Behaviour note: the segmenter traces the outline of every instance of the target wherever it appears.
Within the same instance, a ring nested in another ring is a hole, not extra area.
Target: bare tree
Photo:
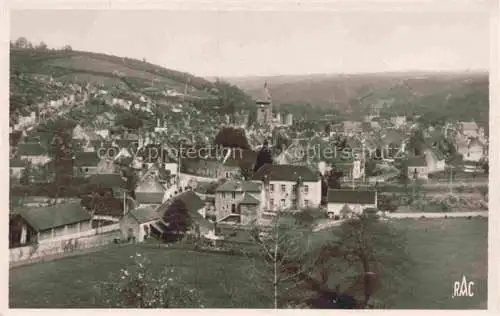
[[[264,269],[255,269],[254,273],[266,284],[272,283],[273,293],[273,305],[276,310],[286,302],[285,293],[294,288],[294,281],[300,273],[304,272],[300,267],[292,273],[289,268],[289,263],[301,256],[307,249],[307,234],[309,230],[298,226],[294,217],[283,213],[278,213],[271,226],[266,229],[255,225],[251,231],[252,238],[259,247],[259,253],[264,262]]]

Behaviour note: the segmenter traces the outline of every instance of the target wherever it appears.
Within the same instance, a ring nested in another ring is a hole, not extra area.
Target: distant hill
[[[147,62],[129,58],[124,58],[98,53],[75,51],[19,49],[11,48],[10,60],[11,64],[11,74],[16,72],[51,76],[57,80],[83,83],[88,82],[106,87],[117,87],[138,90],[146,89],[163,91],[169,89],[183,93],[188,81],[191,92],[203,96],[207,95],[207,88],[213,84],[202,78],[185,73],[158,66]]]
[[[382,103],[389,105],[391,111],[403,114],[418,114],[444,106],[449,109],[453,109],[455,104],[461,107],[458,111],[452,111],[456,119],[465,118],[474,118],[479,121],[487,121],[489,108],[489,88],[488,73],[471,72],[455,73],[402,72],[398,73],[363,74],[341,74],[337,75],[321,74],[298,76],[253,77],[227,78],[224,79],[239,87],[252,96],[258,96],[265,81],[269,82],[268,86],[274,102],[280,104],[308,104],[341,110],[351,110],[365,113],[373,104]],[[472,109],[479,110],[480,114],[470,113]]]

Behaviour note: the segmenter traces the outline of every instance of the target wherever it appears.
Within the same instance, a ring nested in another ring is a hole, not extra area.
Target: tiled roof
[[[20,160],[22,159],[15,158],[11,158],[9,163],[9,167],[12,168],[19,168],[26,167],[26,161]]]
[[[145,206],[146,207],[141,207],[133,210],[129,212],[129,215],[136,219],[139,223],[143,223],[152,221],[160,219],[162,215],[163,214],[159,212],[157,207]]]
[[[334,189],[328,189],[328,203],[339,203],[362,204],[374,204],[376,200],[376,191],[358,190]]]
[[[254,197],[247,193],[245,193],[243,199],[238,203],[240,204],[255,205],[260,204],[260,201]]]
[[[420,156],[409,157],[406,163],[408,167],[422,167],[427,166],[427,163],[424,156]]]
[[[32,228],[39,232],[58,227],[70,224],[73,224],[91,220],[91,215],[78,203],[70,203],[66,204],[58,204],[50,207],[21,209],[18,212],[28,223]]]
[[[97,153],[95,152],[80,152],[75,155],[74,166],[78,167],[82,167],[84,166],[86,167],[91,166],[95,167],[99,164],[100,160]]]
[[[252,180],[258,180],[263,181],[267,175],[268,181],[297,181],[300,176],[304,182],[305,181],[311,182],[319,181],[319,178],[317,174],[307,166],[287,165],[279,165],[265,164],[253,175]]]
[[[37,156],[48,155],[47,151],[41,144],[37,143],[22,143],[18,144],[18,151],[17,151],[20,156]]]
[[[136,194],[137,192],[154,193],[164,193],[165,189],[161,183],[160,183],[158,178],[156,175],[150,174],[152,175],[149,175],[140,182],[137,186],[135,190]]]
[[[247,181],[246,181],[229,180],[224,183],[218,187],[216,191],[219,192],[237,192],[235,191],[242,192],[260,192],[261,190],[261,184],[257,182]]]
[[[162,204],[164,195],[164,192],[135,192],[136,199],[135,199],[137,203],[142,204]]]
[[[118,188],[125,188],[125,182],[122,178],[120,174],[114,173],[110,174],[94,174],[90,175],[89,180],[89,184],[97,186],[101,188],[117,189]]]

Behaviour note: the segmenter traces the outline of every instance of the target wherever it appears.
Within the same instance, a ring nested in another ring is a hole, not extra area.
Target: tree
[[[65,45],[63,48],[64,51],[72,51],[72,49],[71,45]]]
[[[28,39],[27,41],[26,37],[19,37],[14,43],[14,47],[17,48],[25,49],[28,48],[29,44]]]
[[[391,197],[384,195],[380,194],[378,197],[377,204],[378,209],[379,209],[383,211],[393,212],[397,210],[398,206],[398,204],[395,196]]]
[[[374,159],[368,159],[365,163],[365,170],[366,176],[370,177],[376,175],[376,171],[377,163]]]
[[[193,221],[188,209],[185,203],[180,199],[174,199],[174,201],[168,207],[168,208],[163,216],[163,219],[168,225],[169,230],[175,234],[179,234],[183,235],[192,227]]]
[[[422,154],[425,146],[425,140],[424,135],[421,129],[416,129],[412,134],[409,139],[407,147],[409,151],[413,153],[413,155],[414,155],[418,156]]]
[[[255,172],[260,169],[263,165],[267,164],[271,164],[273,163],[273,159],[271,150],[268,146],[266,142],[262,148],[260,150],[257,156],[256,161],[254,168],[254,172]]]
[[[218,145],[224,147],[235,148],[246,149],[250,149],[250,146],[246,137],[244,129],[237,129],[230,127],[223,127],[216,136],[214,141],[214,145]]]
[[[341,173],[340,172],[336,172],[333,170],[331,170],[328,175],[327,177],[328,187],[331,188],[336,189],[340,189],[341,187],[340,179],[341,175]]]
[[[115,124],[123,127],[126,129],[132,130],[136,130],[142,127],[143,123],[141,119],[135,115],[131,114],[131,113],[126,112],[117,116]]]
[[[287,291],[294,287],[294,280],[301,271],[303,270],[299,269],[292,274],[288,269],[288,262],[301,256],[304,251],[303,246],[303,238],[308,230],[304,229],[297,225],[296,219],[292,216],[279,212],[273,222],[270,230],[264,230],[258,226],[253,226],[250,234],[255,243],[259,246],[258,254],[264,261],[264,269],[256,269],[250,272],[258,277],[265,284],[271,285],[273,290],[273,308],[277,309],[283,306],[287,301],[286,295]]]
[[[363,299],[361,306],[365,308],[369,307],[370,299],[376,289],[382,285],[382,277],[386,278],[385,283],[392,286],[397,285],[395,279],[401,272],[401,270],[405,271],[410,266],[411,260],[405,249],[406,242],[403,233],[395,229],[387,222],[381,221],[374,217],[361,214],[343,222],[339,230],[332,231],[338,240],[334,243],[337,255],[346,266],[356,268],[353,272],[355,283],[350,287],[354,291],[357,285],[361,290]]]
[[[180,278],[180,274],[173,268],[167,267],[159,273],[154,273],[154,268],[150,261],[139,253],[136,253],[135,256],[131,256],[133,263],[130,267],[124,266],[118,275],[110,275],[107,281],[102,281],[96,286],[93,300],[94,305],[111,308],[202,308],[204,307],[195,289],[189,289]]]
[[[47,50],[47,48],[48,48],[46,43],[42,41],[41,41],[37,47],[38,50]]]

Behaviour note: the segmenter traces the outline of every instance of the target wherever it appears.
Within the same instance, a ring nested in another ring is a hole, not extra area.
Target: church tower
[[[263,92],[261,97],[256,101],[257,107],[257,123],[260,125],[271,125],[273,117],[272,110],[272,103],[271,96],[268,89],[268,85],[265,81]]]

